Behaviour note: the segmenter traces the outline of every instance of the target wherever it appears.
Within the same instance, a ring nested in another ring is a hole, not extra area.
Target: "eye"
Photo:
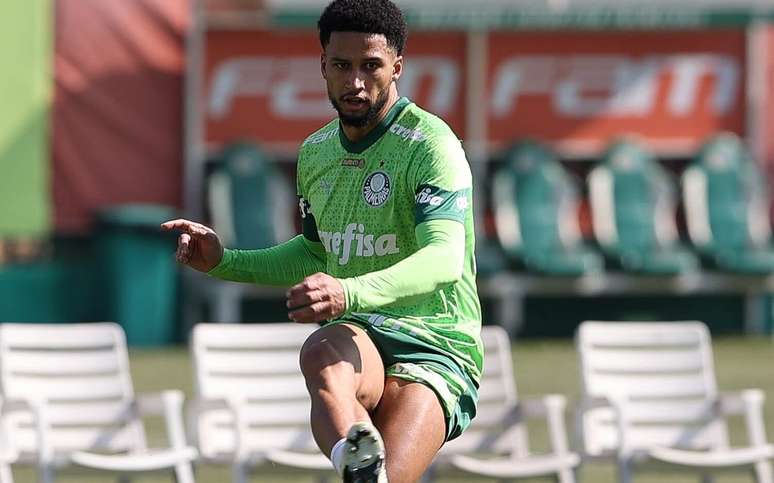
[[[344,62],[333,62],[332,64],[335,69],[340,70],[346,70],[348,66],[348,64]]]
[[[374,62],[368,62],[365,64],[365,68],[368,70],[377,70],[380,66],[378,63]]]

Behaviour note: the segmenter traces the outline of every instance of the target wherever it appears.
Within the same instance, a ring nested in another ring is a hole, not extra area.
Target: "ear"
[[[392,79],[393,81],[397,81],[400,77],[402,73],[403,65],[403,56],[397,56],[394,62],[393,67]]]
[[[327,80],[325,67],[326,61],[326,57],[324,53],[322,53],[320,57],[321,66],[320,64],[320,66],[323,79]]]

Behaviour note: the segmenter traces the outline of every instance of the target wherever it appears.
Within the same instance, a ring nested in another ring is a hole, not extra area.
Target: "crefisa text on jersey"
[[[385,234],[378,236],[365,233],[365,225],[356,223],[350,223],[345,227],[344,232],[329,232],[318,230],[319,235],[326,251],[339,256],[338,262],[341,266],[348,264],[351,260],[353,244],[354,241],[354,256],[361,257],[382,256],[400,253],[397,243],[397,236],[393,234]]]

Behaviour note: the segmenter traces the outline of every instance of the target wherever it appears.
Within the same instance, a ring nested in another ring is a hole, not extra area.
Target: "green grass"
[[[774,439],[774,341],[761,338],[715,338],[714,343],[716,369],[720,390],[727,391],[756,387],[765,390],[767,398],[765,417],[769,439]],[[578,372],[574,348],[569,340],[518,342],[514,344],[513,360],[519,391],[522,396],[556,393],[566,394],[571,403],[577,399],[579,389],[576,376]],[[132,350],[131,355],[132,370],[137,392],[154,391],[172,387],[181,389],[188,395],[192,395],[192,377],[189,358],[184,348],[149,350]],[[579,475],[585,483],[606,483],[615,481],[615,471],[611,464],[597,464],[584,465]],[[674,483],[699,482],[698,477],[692,474],[669,472],[647,473],[637,474],[636,483]],[[222,483],[230,481],[230,473],[226,467],[200,465],[197,470],[197,483]],[[116,480],[107,476],[79,473],[63,473],[57,483],[96,483]],[[254,474],[252,482],[300,483],[312,482],[310,478]],[[729,473],[718,476],[717,483],[749,483],[754,481],[751,475],[743,473]],[[33,483],[35,473],[29,468],[14,468],[16,483]],[[146,475],[132,480],[138,483],[159,483],[173,481],[168,475]],[[744,433],[741,421],[733,421],[732,438],[735,443],[743,443]],[[538,448],[545,447],[545,435],[542,427],[536,427],[532,435]],[[163,441],[161,429],[157,423],[148,425],[149,436],[154,441]],[[495,480],[463,478],[441,478],[441,482],[492,482]],[[534,479],[533,482],[552,481],[549,479]]]

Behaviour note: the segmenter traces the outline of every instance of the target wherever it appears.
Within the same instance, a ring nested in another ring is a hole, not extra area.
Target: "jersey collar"
[[[372,145],[387,131],[398,116],[410,102],[407,97],[400,97],[390,109],[384,119],[367,134],[364,138],[359,141],[355,142],[350,141],[344,133],[343,129],[339,125],[339,136],[340,142],[346,151],[351,153],[360,154]]]

